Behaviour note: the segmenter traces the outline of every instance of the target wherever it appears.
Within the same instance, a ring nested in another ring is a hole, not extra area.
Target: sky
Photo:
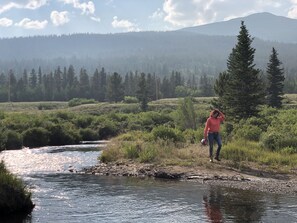
[[[297,0],[92,0],[16,0],[12,1],[6,0],[0,0],[0,38],[43,35],[57,35],[79,33],[98,33],[102,34],[111,33],[148,31],[165,31],[176,30],[182,28],[229,20],[233,18],[246,16],[254,13],[263,12],[269,12],[281,16],[297,19]]]

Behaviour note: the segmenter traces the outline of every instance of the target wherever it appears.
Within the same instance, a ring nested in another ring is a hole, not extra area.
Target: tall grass
[[[17,178],[7,170],[3,161],[1,161],[0,164],[0,198],[1,196],[0,203],[0,211],[1,215],[5,215],[17,212],[23,212],[27,213],[31,212],[34,207],[34,206],[31,200],[31,194],[26,188],[23,184],[23,182]]]

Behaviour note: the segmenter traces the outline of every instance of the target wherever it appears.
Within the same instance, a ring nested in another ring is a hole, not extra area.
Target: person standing
[[[209,148],[209,152],[210,162],[213,162],[213,149],[214,141],[216,141],[218,146],[216,153],[215,158],[217,161],[220,161],[219,154],[220,156],[220,152],[222,145],[221,138],[219,133],[220,129],[220,124],[225,120],[225,116],[222,112],[217,109],[216,109],[212,111],[211,110],[210,116],[207,120],[205,124],[204,133],[204,139],[207,140],[208,140]]]

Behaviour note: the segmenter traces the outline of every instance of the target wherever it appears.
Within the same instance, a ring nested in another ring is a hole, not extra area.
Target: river
[[[126,177],[117,177],[88,175],[77,173],[84,168],[97,164],[97,158],[103,147],[100,143],[92,145],[81,145],[39,148],[35,149],[26,149],[11,151],[4,151],[0,153],[0,159],[4,160],[9,170],[22,178],[32,192],[32,200],[36,205],[31,215],[21,219],[17,216],[7,219],[0,216],[0,223],[34,222],[49,223],[62,223],[123,222],[128,223],[133,222],[137,223],[170,222],[258,222],[297,222],[297,208],[296,197],[284,195],[278,195],[252,191],[247,191],[207,185],[194,182],[181,182],[166,180],[142,179]]]

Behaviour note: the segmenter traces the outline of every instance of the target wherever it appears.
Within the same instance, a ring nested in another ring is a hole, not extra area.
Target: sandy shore
[[[90,174],[101,175],[119,176],[140,177],[144,178],[149,177],[169,179],[175,180],[194,181],[200,182],[204,184],[218,185],[228,187],[249,190],[253,190],[272,193],[297,195],[297,176],[293,174],[279,174],[267,173],[259,171],[241,172],[234,169],[228,168],[216,163],[213,164],[213,168],[207,168],[198,166],[194,167],[166,166],[166,167],[150,164],[143,164],[128,162],[117,162],[115,163],[100,163],[91,168],[84,170],[84,173]]]

